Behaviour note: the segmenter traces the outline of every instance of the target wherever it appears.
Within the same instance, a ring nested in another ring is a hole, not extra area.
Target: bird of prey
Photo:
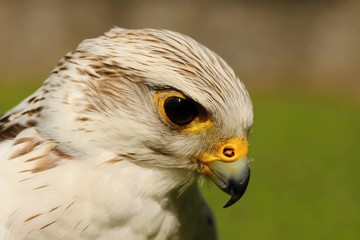
[[[172,31],[151,29],[131,30],[116,27],[96,38],[85,40],[74,50],[61,59],[46,81],[38,90],[0,118],[0,239],[13,240],[46,240],[81,239],[85,240],[142,239],[216,239],[217,235],[211,211],[199,192],[197,179],[203,175],[232,197],[224,207],[232,206],[243,194],[248,184],[250,174],[247,135],[253,124],[253,107],[248,93],[243,84],[224,60],[213,52],[189,37]]]

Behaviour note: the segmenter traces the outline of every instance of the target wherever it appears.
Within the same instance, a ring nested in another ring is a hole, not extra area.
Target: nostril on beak
[[[226,157],[231,158],[235,155],[235,152],[233,148],[225,147],[223,151],[223,153]]]

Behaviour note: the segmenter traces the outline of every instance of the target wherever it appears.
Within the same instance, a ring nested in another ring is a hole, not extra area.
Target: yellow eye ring
[[[182,132],[191,133],[196,133],[209,129],[212,125],[208,115],[204,109],[197,103],[191,99],[178,92],[169,90],[171,91],[160,91],[156,93],[155,98],[155,104],[159,110],[160,114],[165,121],[169,124],[175,129]]]

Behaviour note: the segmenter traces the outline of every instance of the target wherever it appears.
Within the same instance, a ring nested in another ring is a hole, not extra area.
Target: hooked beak
[[[246,139],[233,138],[229,140],[216,149],[213,154],[204,154],[198,159],[202,164],[202,171],[222,190],[231,196],[230,200],[224,205],[224,209],[234,204],[242,197],[246,190],[250,177],[250,168],[249,159],[247,155],[248,151],[248,145]]]
[[[227,163],[220,161],[215,161],[208,164],[209,170],[208,175],[211,180],[222,190],[231,196],[230,200],[224,205],[224,209],[232,205],[238,201],[242,197],[246,190],[250,177],[250,168],[248,159],[247,155],[235,161]]]

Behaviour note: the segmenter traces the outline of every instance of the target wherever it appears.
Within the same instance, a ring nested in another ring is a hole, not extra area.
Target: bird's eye
[[[193,134],[209,130],[212,126],[212,122],[210,116],[203,106],[180,92],[172,90],[158,90],[155,94],[154,98],[155,102],[155,106],[158,110],[161,117],[169,124],[172,129],[185,134]]]
[[[178,97],[173,96],[168,98],[164,101],[164,109],[167,116],[170,121],[177,125],[178,125],[182,126],[190,123],[198,116],[199,112],[197,107],[193,101],[186,99]]]

